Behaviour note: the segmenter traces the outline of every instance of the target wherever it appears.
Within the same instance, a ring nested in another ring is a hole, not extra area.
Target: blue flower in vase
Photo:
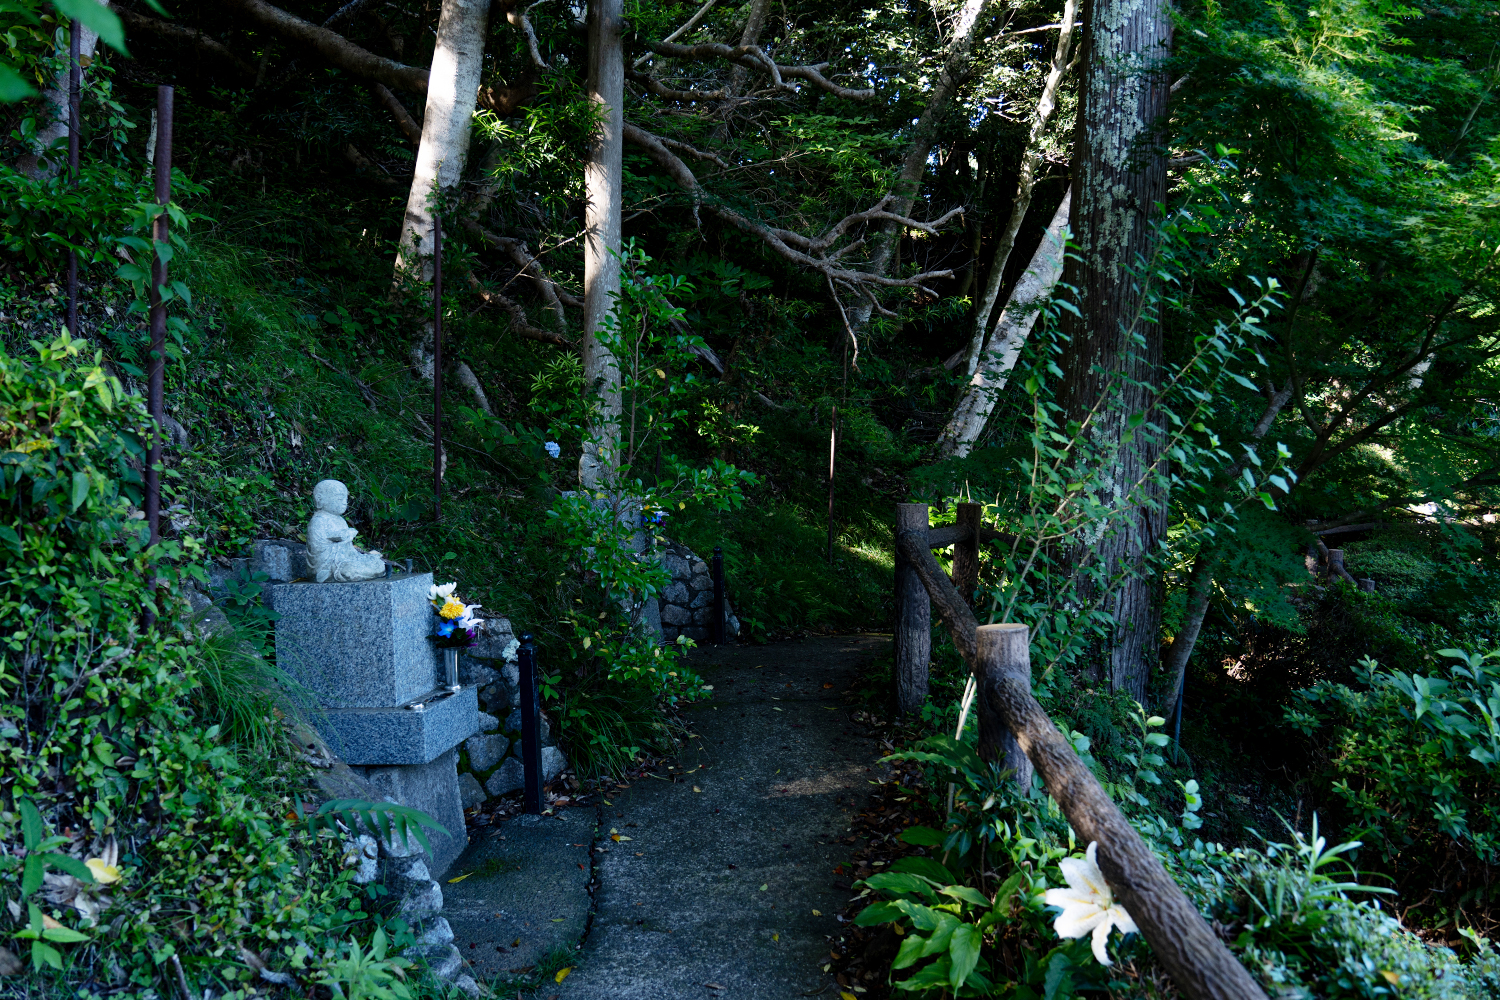
[[[437,634],[441,637],[448,637],[452,635],[455,630],[455,624],[451,622],[444,622],[439,624]]]

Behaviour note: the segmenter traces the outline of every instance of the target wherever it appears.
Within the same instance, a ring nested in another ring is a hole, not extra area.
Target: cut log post
[[[978,582],[980,533],[982,524],[983,505],[976,503],[959,503],[957,507],[956,524],[967,531],[967,537],[954,543],[952,562],[952,579],[955,587],[963,598],[972,605],[974,592]]]
[[[998,761],[1014,773],[1016,782],[1024,791],[1030,789],[1034,772],[1032,763],[1007,725],[995,702],[982,694],[991,682],[989,675],[995,672],[1024,679],[1029,692],[1031,676],[1029,654],[1029,628],[1023,624],[1006,623],[981,627],[977,631],[977,659],[985,675],[978,678],[980,686],[980,754],[984,759]],[[987,735],[992,748],[988,756],[985,752]]]
[[[897,529],[897,549],[930,592],[957,648],[982,681],[980,697],[991,703],[1039,774],[1050,796],[1058,803],[1083,844],[1098,842],[1097,858],[1109,886],[1134,919],[1174,983],[1189,1000],[1266,1000],[1264,992],[1203,919],[1076,754],[1030,692],[1029,647],[1024,672],[1017,661],[996,655],[1007,648],[1001,639],[985,639],[984,646],[995,663],[980,660],[980,632],[1005,629],[1006,625],[980,627],[927,546],[926,529]]]
[[[1328,567],[1330,575],[1344,580],[1359,590],[1359,583],[1348,571],[1345,565],[1344,550],[1340,548],[1327,548]]]
[[[931,607],[929,595],[910,560],[897,551],[895,569],[895,679],[897,712],[903,716],[918,714],[927,699],[931,633]],[[897,504],[896,529],[898,536],[905,531],[920,531],[925,535],[929,526],[929,509],[927,504]]]

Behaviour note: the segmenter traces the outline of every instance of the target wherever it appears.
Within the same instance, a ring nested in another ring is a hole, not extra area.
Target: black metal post
[[[443,470],[442,421],[442,240],[441,216],[434,215],[434,266],[433,287],[434,309],[434,368],[433,372],[434,388],[434,487],[435,521],[441,521],[441,491]]]
[[[520,636],[518,662],[521,696],[522,759],[524,774],[524,810],[527,814],[540,815],[542,807],[542,778],[539,686],[537,682],[536,649],[531,633]]]
[[[68,154],[69,176],[71,185],[76,187],[80,168],[80,136],[81,70],[80,25],[76,18],[70,25],[70,64]],[[71,336],[78,337],[78,259],[76,251],[70,249],[68,261],[66,326]]]
[[[148,408],[154,423],[147,464],[145,510],[152,545],[160,540],[159,530],[162,447],[162,429],[164,425],[164,372],[167,317],[161,291],[168,281],[167,266],[155,249],[169,240],[169,216],[166,209],[171,200],[171,172],[173,105],[173,87],[163,85],[157,87],[157,140],[155,150],[155,197],[162,210],[155,220],[152,232],[153,250],[149,293],[150,345],[147,361],[148,389]]]
[[[714,595],[710,637],[712,643],[722,645],[726,640],[726,626],[724,580],[722,547],[716,546],[713,553],[711,569]]]

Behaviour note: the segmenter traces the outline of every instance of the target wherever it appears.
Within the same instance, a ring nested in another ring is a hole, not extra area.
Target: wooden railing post
[[[1016,783],[1024,790],[1030,789],[1034,772],[1033,766],[991,699],[982,696],[991,679],[980,675],[979,722],[979,752],[983,760],[999,762],[1014,773]],[[1007,623],[980,627],[976,632],[977,663],[986,674],[996,671],[1023,679],[1029,691],[1031,682],[1031,672],[1029,656],[1029,628],[1023,624]]]
[[[927,698],[931,635],[931,608],[929,595],[914,566],[898,550],[895,562],[895,688],[897,711],[904,716],[919,713]],[[896,533],[914,529],[926,532],[929,526],[929,509],[927,504],[903,503],[896,506]]]
[[[978,584],[979,556],[982,522],[983,505],[978,503],[958,503],[956,525],[969,531],[968,536],[954,543],[952,559],[952,581],[961,596],[972,605],[975,590]]]
[[[1006,719],[1019,747],[1034,764],[1051,796],[1058,802],[1082,844],[1098,842],[1097,861],[1112,890],[1136,923],[1176,985],[1186,996],[1200,1000],[1263,1000],[1265,994],[1186,897],[1159,860],[1126,819],[1032,695],[1027,628],[1013,624],[978,626],[975,636],[975,664],[981,675],[981,697],[992,702],[995,713]]]
[[[1266,1000],[1264,992],[1179,888],[1160,861],[1120,811],[1031,693],[1029,649],[1015,625],[978,625],[973,614],[931,553],[929,529],[911,519],[912,527],[897,530],[897,550],[931,596],[961,655],[980,680],[979,696],[1001,718],[1078,835],[1080,846],[1097,841],[1097,859],[1105,878],[1182,994],[1190,1000]]]

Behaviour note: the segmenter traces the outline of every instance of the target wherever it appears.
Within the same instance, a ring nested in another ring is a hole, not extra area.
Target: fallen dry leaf
[[[572,967],[565,967],[556,972],[554,979],[556,983],[560,983],[572,972]]]
[[[692,790],[696,793],[701,793],[702,789],[698,786],[694,785]]]
[[[24,971],[25,966],[16,954],[4,947],[0,947],[0,976],[14,976]]]
[[[816,909],[811,910],[813,916],[822,916],[821,910]]]
[[[470,872],[454,878],[447,880],[449,884],[454,884],[460,882],[469,877],[474,873]]]

